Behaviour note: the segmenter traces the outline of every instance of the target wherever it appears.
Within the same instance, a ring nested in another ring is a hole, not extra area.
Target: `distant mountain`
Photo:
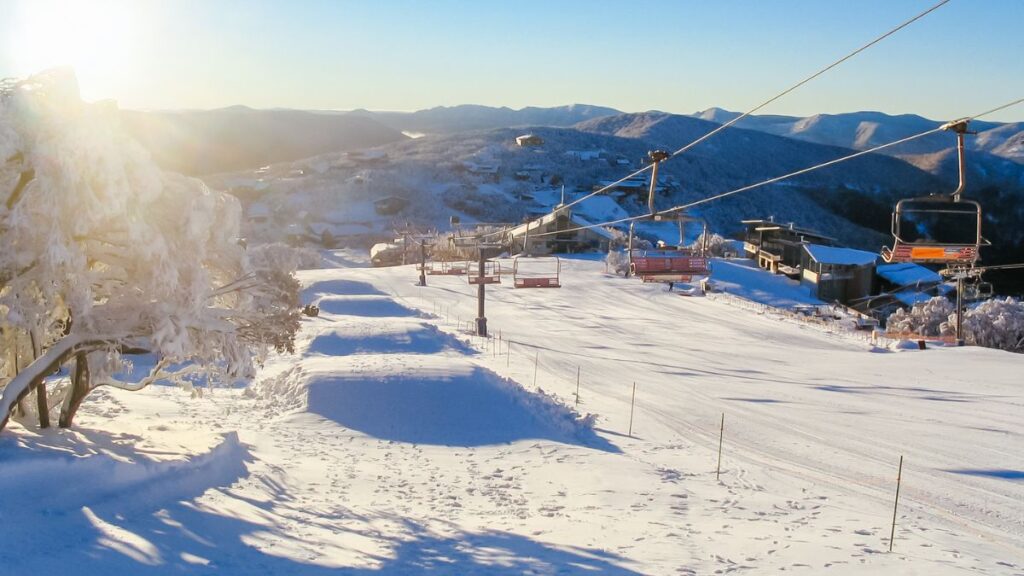
[[[734,126],[815,143],[862,150],[911,136],[940,126],[943,122],[911,114],[895,115],[867,111],[841,114],[821,114],[805,117],[752,115],[738,122]],[[971,174],[968,179],[968,190],[974,190],[988,186],[1024,186],[1024,123],[1000,123],[981,121],[972,121],[970,128],[978,133],[967,137],[968,161]],[[880,152],[901,157],[949,182],[957,179],[955,152],[956,139],[952,133],[939,132]],[[740,115],[716,107],[697,113],[694,117],[724,124]],[[950,164],[939,160],[947,157],[953,151],[953,171],[948,170]]]
[[[707,158],[721,164],[723,170],[752,182],[780,175],[850,154],[849,148],[819,144],[767,134],[760,131],[731,127],[692,149],[688,156]],[[867,191],[885,189],[897,194],[911,192],[924,193],[934,189],[938,184],[934,178],[903,161],[879,154],[864,156],[794,180]],[[716,123],[687,116],[658,113],[620,115],[583,122],[574,127],[580,131],[606,134],[646,141],[657,147],[674,151],[719,127]]]
[[[856,149],[865,149],[907,137],[940,126],[944,121],[932,120],[914,114],[890,115],[879,112],[865,111],[839,114],[820,114],[804,117],[769,115],[751,115],[738,122],[735,126],[817,143]],[[970,150],[978,150],[1006,158],[1024,162],[1024,123],[999,123],[976,120],[971,123],[971,129],[979,134],[967,138]],[[927,154],[955,148],[955,139],[950,133],[938,133],[886,150],[886,154],[896,155],[911,154]],[[741,114],[717,108],[713,108],[693,114],[694,117],[718,123],[728,122]]]
[[[589,119],[620,114],[616,109],[590,105],[575,104],[565,106],[545,108],[537,107],[528,107],[517,110],[506,107],[499,108],[476,105],[462,105],[451,107],[437,107],[409,113],[403,112],[371,112],[364,110],[351,111],[350,115],[372,118],[397,130],[408,132],[431,134],[449,134],[473,130],[480,130],[526,126],[569,126]]]
[[[328,152],[352,150],[377,146],[406,139],[399,131],[368,117],[289,110],[256,110],[242,106],[205,111],[169,111],[155,112],[121,111],[121,120],[125,130],[147,148],[162,168],[191,175],[199,175],[255,168],[263,165],[300,159]]]

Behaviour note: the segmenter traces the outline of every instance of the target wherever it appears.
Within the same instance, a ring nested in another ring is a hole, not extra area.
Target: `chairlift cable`
[[[823,68],[758,105],[709,132],[672,153],[668,159],[678,156],[768,105],[778,100],[829,71],[835,68],[934,11],[952,0],[941,0],[929,8],[891,29]],[[568,209],[588,199],[605,192],[634,177],[652,168],[653,163],[636,170],[620,179],[613,182],[567,204],[561,205],[558,209]],[[505,232],[493,232],[480,237],[499,235]]]
[[[667,215],[684,211],[690,208],[726,197],[748,191],[820,169],[838,164],[849,160],[914,140],[945,130],[948,123],[935,128],[891,142],[825,162],[753,184],[685,204],[659,211],[656,215]],[[557,231],[538,234],[533,237],[541,237],[612,225],[651,218],[651,214],[643,214],[611,221],[572,228]],[[983,117],[1019,104],[1024,103],[1024,98],[1020,98],[978,114],[964,118],[968,121]]]

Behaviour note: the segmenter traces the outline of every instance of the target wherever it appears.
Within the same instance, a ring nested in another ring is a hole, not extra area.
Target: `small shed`
[[[860,250],[807,243],[803,247],[801,282],[810,287],[812,294],[819,299],[828,302],[839,302],[843,304],[866,297],[871,294],[878,254]]]

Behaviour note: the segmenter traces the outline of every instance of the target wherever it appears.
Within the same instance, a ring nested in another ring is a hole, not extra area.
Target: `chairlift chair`
[[[694,254],[691,250],[648,250],[644,251],[635,251],[631,259],[630,270],[631,275],[639,276],[644,282],[690,282],[696,277],[709,275],[709,263],[706,257]]]
[[[558,257],[542,258],[520,257],[513,259],[513,282],[514,288],[560,288],[560,261]]]
[[[941,194],[900,200],[893,211],[891,226],[894,242],[893,248],[883,247],[881,254],[886,263],[945,264],[955,266],[973,266],[978,260],[980,247],[990,245],[981,235],[982,215],[981,205],[974,201],[961,199],[961,195],[966,185],[966,166],[964,138],[967,133],[967,119],[948,123],[944,128],[956,132],[959,170],[959,183],[957,189],[949,195]]]
[[[501,283],[501,268],[500,263],[490,260],[484,261],[484,270],[482,276],[479,271],[478,263],[474,262],[465,262],[468,283],[471,285]]]
[[[433,261],[427,263],[427,267],[425,271],[426,275],[463,275],[467,273],[467,267],[465,262]]]

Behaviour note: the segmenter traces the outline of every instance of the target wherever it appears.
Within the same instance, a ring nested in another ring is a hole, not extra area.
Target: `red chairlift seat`
[[[471,285],[486,284],[495,284],[501,282],[501,268],[498,262],[487,260],[484,264],[484,272],[481,276],[479,272],[478,263],[470,262],[466,262],[465,265],[468,283]]]
[[[709,275],[709,263],[706,257],[694,254],[691,250],[659,250],[655,251],[640,251],[633,256],[630,266],[630,273],[641,278],[645,282],[690,282],[696,277]]]
[[[465,262],[434,261],[427,263],[426,269],[424,270],[427,275],[463,275],[467,273],[467,266]],[[416,269],[421,271],[422,267],[418,265]]]
[[[560,288],[560,261],[557,257],[545,258],[516,257],[513,262],[513,284],[515,288]]]

